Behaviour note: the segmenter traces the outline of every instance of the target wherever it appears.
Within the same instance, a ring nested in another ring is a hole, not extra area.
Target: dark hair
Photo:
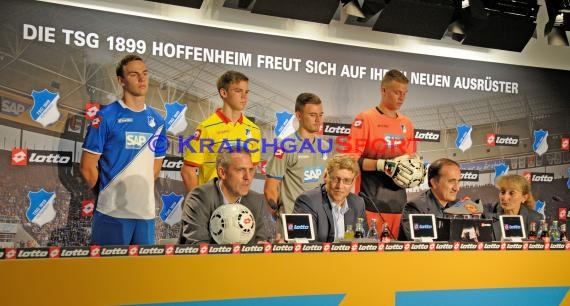
[[[381,86],[385,86],[389,83],[393,81],[396,81],[400,83],[407,84],[409,83],[409,79],[401,72],[400,71],[395,69],[392,69],[385,73],[385,74],[381,82]]]
[[[443,167],[447,165],[455,165],[459,168],[460,167],[458,163],[450,159],[444,158],[440,158],[435,161],[429,165],[428,172],[428,187],[432,187],[431,183],[431,179],[433,178],[438,179],[440,175],[440,172]]]
[[[240,72],[229,70],[231,71],[227,71],[218,78],[217,83],[217,87],[218,91],[222,88],[226,89],[227,90],[230,84],[241,81],[249,81],[248,77],[244,74]]]
[[[312,93],[302,93],[300,94],[299,94],[296,100],[295,107],[295,112],[301,112],[306,104],[317,104],[317,105],[322,103],[321,99],[316,95]]]
[[[142,61],[144,62],[142,58],[139,56],[135,54],[130,54],[125,56],[124,56],[117,65],[116,68],[116,73],[117,77],[124,77],[124,72],[123,67],[127,65],[129,63],[133,61]]]

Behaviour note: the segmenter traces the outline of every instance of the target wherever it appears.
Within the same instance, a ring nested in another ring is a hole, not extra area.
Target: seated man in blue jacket
[[[336,155],[327,161],[324,177],[324,184],[301,194],[296,200],[294,206],[293,213],[307,213],[313,216],[314,229],[317,242],[331,242],[343,239],[346,226],[350,224],[354,230],[358,218],[363,218],[363,225],[366,232],[367,226],[363,199],[351,192],[355,179],[359,173],[359,167],[357,162],[349,156],[343,155]]]

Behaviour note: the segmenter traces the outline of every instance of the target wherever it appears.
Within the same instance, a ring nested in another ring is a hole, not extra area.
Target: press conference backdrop
[[[157,211],[157,239],[177,237],[179,227],[179,213],[184,191],[179,172],[184,140],[194,133],[195,126],[222,104],[215,87],[216,78],[229,68],[242,71],[250,77],[250,98],[245,113],[261,127],[264,138],[273,138],[276,130],[283,130],[287,127],[275,115],[293,113],[295,97],[302,92],[313,92],[324,100],[326,123],[323,127],[324,138],[334,141],[346,133],[355,114],[379,103],[379,80],[387,69],[395,68],[404,71],[410,80],[409,94],[402,110],[415,123],[418,153],[428,162],[444,156],[460,161],[464,170],[464,187],[460,193],[489,202],[497,201],[497,192],[492,185],[496,176],[506,172],[524,174],[531,180],[538,204],[548,220],[567,222],[570,193],[570,153],[568,145],[570,134],[570,92],[564,86],[570,83],[570,73],[566,71],[470,61],[370,49],[191,25],[39,2],[6,0],[0,4],[1,11],[6,12],[0,22],[2,37],[0,41],[0,167],[0,243],[2,247],[28,247],[54,245],[88,245],[94,196],[86,187],[78,172],[82,141],[89,123],[97,109],[117,99],[122,94],[114,75],[114,65],[126,53],[140,53],[148,66],[151,80],[147,104],[160,112],[169,122],[170,147],[156,189]],[[261,189],[264,170],[260,167],[255,187]],[[423,185],[408,192],[410,197],[428,187]],[[272,152],[266,152],[263,157],[266,161]]]

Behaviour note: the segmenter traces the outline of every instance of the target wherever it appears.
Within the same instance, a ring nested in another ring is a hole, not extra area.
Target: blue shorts
[[[101,213],[97,211],[94,211],[92,221],[91,244],[94,245],[150,245],[155,243],[155,239],[154,235],[155,231],[155,220],[115,218]]]

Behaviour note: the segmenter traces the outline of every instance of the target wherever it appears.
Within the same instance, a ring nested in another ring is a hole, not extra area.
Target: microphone
[[[372,204],[373,208],[374,207],[380,218],[383,223],[387,224],[387,223],[384,219],[380,211],[374,201],[369,198],[366,194],[361,191],[358,195],[364,199],[366,201],[367,201]],[[390,227],[386,226],[387,229],[390,236],[391,240],[397,240],[392,233],[390,229]]]
[[[552,199],[557,202],[563,202],[563,199],[560,197],[556,195],[552,196]]]

